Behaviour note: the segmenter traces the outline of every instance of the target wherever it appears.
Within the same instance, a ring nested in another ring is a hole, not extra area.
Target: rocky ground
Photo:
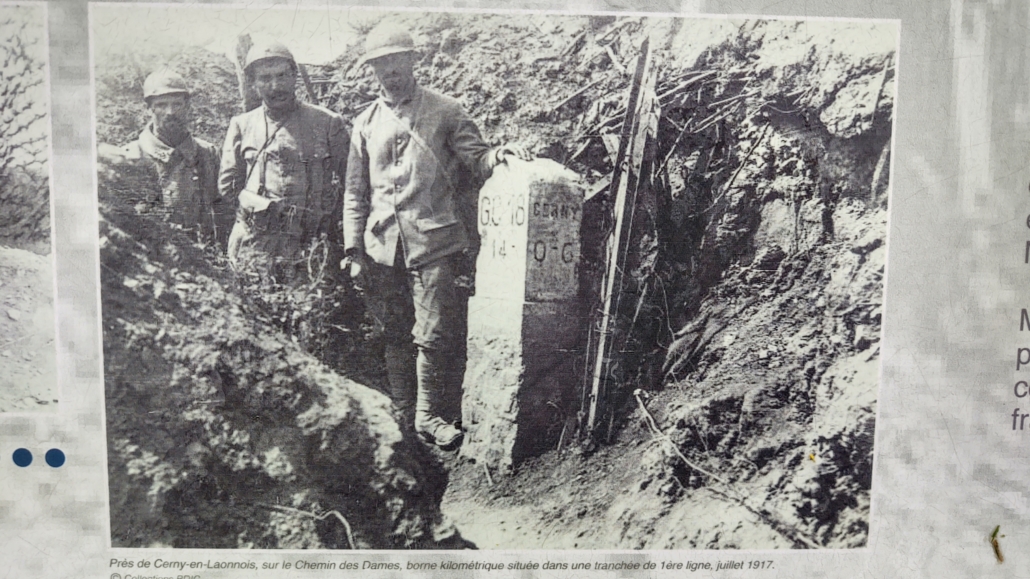
[[[691,331],[705,334],[696,371],[653,394],[640,397],[658,428],[654,428],[638,402],[612,444],[593,453],[553,451],[523,465],[510,477],[487,476],[477,464],[457,465],[442,507],[468,539],[483,548],[735,548],[746,549],[862,546],[867,533],[878,364],[880,274],[883,248],[876,242],[886,214],[880,210],[848,224],[836,246],[822,250],[795,278],[758,292],[769,291],[766,301],[747,297],[721,300]],[[740,287],[742,281],[730,278],[726,287]],[[841,210],[841,221],[855,217]]]
[[[716,86],[665,105],[660,133],[668,160],[669,220],[660,224],[656,271],[643,280],[664,302],[648,310],[669,331],[651,343],[664,359],[660,380],[638,380],[638,396],[627,393],[609,445],[548,453],[521,466],[510,478],[487,474],[480,464],[456,464],[443,506],[467,538],[483,548],[797,548],[864,546],[867,537],[885,252],[887,171],[893,100],[890,44],[866,44],[861,27],[835,30],[829,43],[817,39],[828,31],[747,23],[728,42],[715,42],[696,59],[694,74],[716,71]],[[718,130],[678,136],[680,127],[712,114],[729,119]],[[676,46],[676,34],[644,22],[638,30],[650,30],[665,50]],[[659,79],[692,72],[671,60],[659,60],[665,68]],[[710,103],[746,101],[738,110],[714,110]],[[449,82],[461,84],[470,65],[463,64]],[[576,168],[588,176],[605,168],[604,163]],[[572,165],[591,162],[589,154],[566,160]],[[524,130],[529,123],[509,121]]]
[[[33,412],[53,409],[58,402],[52,260],[50,255],[40,255],[26,250],[0,246],[0,365],[4,370],[0,376],[0,412]]]
[[[480,548],[774,548],[863,547],[867,538],[878,366],[893,99],[893,34],[882,35],[872,23],[698,22],[682,19],[551,17],[514,21],[505,16],[411,15],[421,56],[419,81],[460,98],[491,142],[517,140],[579,172],[592,187],[611,171],[611,139],[616,135],[636,48],[647,34],[652,37],[663,109],[657,144],[659,194],[668,196],[635,282],[650,297],[640,310],[650,334],[635,336],[637,366],[601,444],[580,441],[529,460],[507,476],[420,447],[394,425],[384,398],[372,389],[382,379],[373,344],[363,344],[360,316],[317,325],[354,303],[316,283],[300,295],[278,288],[266,300],[234,281],[214,252],[160,237],[161,229],[120,211],[101,183],[103,298],[113,524],[116,545],[186,544],[199,539],[226,546],[339,547],[347,542],[333,522],[315,524],[294,511],[321,512],[355,502],[360,547],[476,545]],[[128,140],[140,126],[139,81],[159,56],[101,55],[97,76],[100,140]],[[217,142],[237,99],[227,59],[189,47],[171,60],[190,71],[198,91],[198,132]],[[324,70],[337,84],[324,104],[351,118],[375,95],[369,70],[354,66],[358,50],[348,50]],[[311,455],[349,437],[360,441],[352,454]],[[345,486],[328,484],[328,473],[346,466],[354,478]],[[272,514],[269,503],[296,509]]]
[[[0,412],[26,412],[55,409],[58,397],[56,360],[53,263],[50,253],[50,204],[47,149],[49,128],[45,79],[46,43],[35,8],[5,7],[0,15],[0,125],[0,280]]]

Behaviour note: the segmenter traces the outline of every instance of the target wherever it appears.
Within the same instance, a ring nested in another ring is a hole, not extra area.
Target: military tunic
[[[250,245],[274,257],[295,261],[310,241],[323,233],[332,233],[340,224],[341,184],[345,171],[349,143],[348,132],[342,117],[326,109],[298,102],[296,107],[277,120],[263,106],[231,119],[222,154],[222,162],[218,182],[220,195],[238,201],[237,217],[230,243],[230,259],[235,259],[240,246]],[[262,207],[269,201],[273,202],[266,210]]]
[[[161,141],[148,126],[136,140],[117,148],[102,146],[98,151],[101,160],[122,177],[134,181],[146,181],[133,184],[131,193],[136,197],[130,200],[140,212],[157,215],[190,231],[195,231],[208,238],[220,237],[223,241],[228,233],[226,219],[222,216],[226,211],[219,202],[217,179],[219,164],[219,151],[214,145],[190,135],[175,148]]]
[[[497,165],[496,150],[486,144],[474,122],[455,99],[418,86],[412,96],[402,102],[392,102],[384,95],[356,118],[352,139],[344,209],[345,244],[348,249],[359,249],[380,265],[393,266],[398,246],[403,251],[406,267],[414,268],[470,248],[479,250],[474,208],[479,187]]]
[[[464,348],[467,299],[455,286],[456,279],[463,274],[462,252],[478,249],[475,210],[477,188],[497,164],[496,151],[484,141],[476,125],[457,100],[419,86],[410,97],[398,103],[382,96],[356,118],[351,143],[344,203],[345,247],[365,252],[372,260],[371,273],[377,287],[368,305],[388,342],[399,344],[412,341],[420,347],[452,352]]]

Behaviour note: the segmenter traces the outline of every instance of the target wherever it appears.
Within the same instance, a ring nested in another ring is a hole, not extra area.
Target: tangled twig
[[[325,520],[331,516],[335,516],[341,522],[344,527],[348,541],[351,550],[356,550],[351,527],[349,523],[346,519],[339,511],[333,510],[318,514],[282,505],[275,505],[262,503],[258,503],[258,506],[281,511],[307,516],[319,521]]]
[[[709,207],[694,216],[703,214],[715,208],[719,202],[730,190],[736,179],[743,168],[748,162],[754,152],[764,139],[771,125],[767,123],[758,139],[749,150],[719,195],[713,201]]]
[[[801,535],[787,524],[779,520],[764,508],[752,506],[747,499],[739,495],[726,480],[711,472],[701,467],[686,457],[672,439],[658,427],[653,415],[648,411],[641,396],[642,391],[638,389],[634,391],[634,395],[649,427],[656,437],[667,442],[678,457],[689,467],[720,483],[725,488],[712,490],[736,502],[757,516],[790,541],[814,549],[821,549],[820,545]]]

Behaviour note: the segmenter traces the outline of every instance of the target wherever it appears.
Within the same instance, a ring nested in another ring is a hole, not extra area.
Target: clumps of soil
[[[387,397],[329,369],[281,330],[260,319],[264,314],[239,297],[229,272],[212,264],[210,249],[163,222],[144,216],[105,192],[118,188],[101,182],[101,227],[102,297],[112,533],[113,544],[122,547],[157,546],[220,548],[457,548],[466,544],[438,510],[447,479],[444,469],[408,429],[400,428]]]
[[[0,382],[0,412],[30,412],[53,409],[58,401],[54,306],[53,301],[53,268],[50,256],[36,254],[25,250],[0,246],[0,364],[4,369]]]
[[[772,268],[733,267],[716,289],[732,289],[716,300],[706,300],[697,318],[682,331],[669,357],[687,367],[683,377],[670,386],[676,397],[665,406],[660,425],[685,455],[721,477],[746,496],[762,497],[760,502],[780,520],[823,546],[846,547],[863,546],[867,535],[881,312],[883,246],[870,250],[869,239],[882,239],[886,213],[857,207],[862,202],[846,201],[833,214],[839,231],[835,241],[818,245],[804,254],[784,257]],[[726,486],[690,468],[677,456],[664,457],[665,470],[688,488]]]
[[[46,254],[50,252],[50,202],[47,160],[49,125],[47,111],[48,96],[45,85],[46,49],[42,13],[34,6],[3,6],[0,10],[0,88],[0,154],[0,235],[0,244]],[[49,294],[52,282],[48,281],[44,286]]]
[[[440,465],[393,423],[385,397],[341,376],[303,351],[332,327],[310,330],[289,299],[281,303],[236,293],[218,259],[172,230],[105,199],[102,248],[105,345],[114,534],[116,545],[341,547],[350,543],[335,516],[320,522],[300,513],[338,512],[349,520],[358,547],[443,546],[459,541],[438,510],[444,486],[443,508],[470,539],[485,548],[763,548],[858,547],[867,540],[882,297],[889,142],[892,128],[894,35],[877,23],[706,21],[670,18],[534,17],[410,13],[398,16],[415,30],[421,83],[460,98],[490,142],[519,141],[579,172],[595,192],[604,190],[637,47],[651,35],[663,104],[653,179],[663,202],[634,272],[648,331],[634,336],[639,377],[624,391],[605,445],[561,449],[527,461],[510,478],[487,473],[476,463],[451,464],[449,486]],[[139,85],[156,57],[97,71],[99,140],[121,142],[135,138],[143,119]],[[198,65],[192,83],[214,106],[197,106],[201,135],[218,143],[238,100],[231,64],[224,57],[189,48]],[[355,65],[361,48],[353,47],[323,71],[338,83],[324,103],[350,119],[376,96],[371,70]]]
[[[885,254],[886,190],[877,172],[888,152],[892,121],[892,52],[850,42],[858,31],[838,35],[836,42],[819,51],[796,29],[789,36],[770,27],[745,36],[753,48],[740,54],[731,46],[718,46],[704,57],[712,64],[754,58],[765,100],[783,101],[782,95],[796,94],[790,115],[775,106],[763,120],[744,122],[738,130],[741,149],[752,154],[739,157],[736,187],[723,186],[725,202],[716,203],[691,255],[692,276],[677,285],[698,299],[682,311],[687,320],[676,333],[666,356],[668,387],[679,393],[663,410],[659,426],[684,454],[722,481],[689,466],[678,455],[664,458],[666,468],[686,489],[711,488],[742,497],[759,497],[747,503],[788,539],[803,546],[862,547],[867,539]],[[797,63],[784,62],[792,44],[803,58]]]
[[[668,198],[651,269],[633,273],[660,301],[668,333],[654,335],[662,357],[660,383],[635,382],[640,402],[627,391],[611,446],[585,453],[548,454],[523,466],[511,479],[490,487],[477,467],[459,472],[444,505],[473,540],[490,535],[475,519],[519,513],[519,531],[507,530],[515,546],[536,547],[662,548],[771,548],[860,547],[867,541],[885,253],[887,173],[893,116],[893,36],[866,24],[745,22],[724,40],[697,52],[693,63],[659,58],[658,94],[706,73],[705,81],[663,102],[657,157],[666,171],[653,177]],[[653,46],[674,47],[678,30],[659,31],[645,22],[622,25],[627,45],[639,29],[651,31]],[[615,97],[604,97],[582,110],[597,110],[609,98],[618,107]],[[603,172],[608,166],[596,159],[592,171]]]

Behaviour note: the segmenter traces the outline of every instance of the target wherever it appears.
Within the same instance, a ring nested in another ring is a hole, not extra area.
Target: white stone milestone
[[[553,448],[567,419],[576,413],[578,347],[582,328],[578,297],[578,267],[580,256],[580,224],[585,190],[579,176],[552,160],[540,159],[529,162],[512,160],[498,166],[479,194],[478,225],[482,243],[477,263],[476,294],[469,302],[468,366],[464,383],[463,422],[467,432],[462,454],[495,468],[508,470],[521,459]]]

